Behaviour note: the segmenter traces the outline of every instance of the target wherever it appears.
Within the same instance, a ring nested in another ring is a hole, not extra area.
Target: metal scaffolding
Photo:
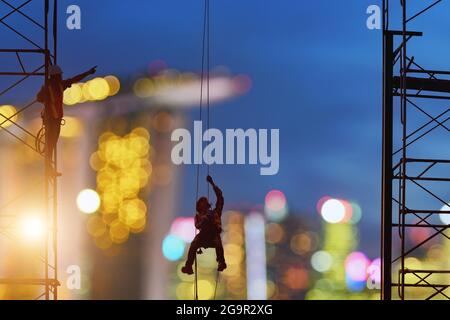
[[[396,1],[383,0],[383,144],[382,167],[382,291],[382,299],[387,300],[398,298],[402,300],[409,299],[434,299],[439,298],[450,299],[450,268],[448,262],[437,263],[431,267],[424,265],[418,268],[408,264],[408,258],[416,256],[425,247],[437,238],[449,241],[450,235],[446,233],[450,226],[439,220],[440,215],[450,214],[448,199],[450,187],[450,163],[448,134],[450,130],[446,123],[449,119],[450,108],[441,104],[445,100],[450,100],[450,72],[428,69],[420,64],[412,53],[421,44],[423,34],[412,29],[412,25],[426,14],[432,12],[441,5],[442,0],[424,2]],[[411,234],[418,230],[425,231],[425,236],[415,243],[411,241]]]
[[[0,29],[7,34],[6,38],[2,37],[4,45],[10,43],[14,46],[0,49],[0,62],[4,61],[1,67],[8,70],[0,70],[0,78],[12,83],[0,90],[0,98],[3,105],[10,95],[20,88],[27,88],[27,80],[34,78],[42,78],[41,84],[47,85],[49,68],[50,64],[56,64],[57,34],[57,0],[24,0],[19,4],[12,0],[1,0],[0,5],[7,13],[0,17]],[[32,254],[36,260],[38,268],[37,277],[28,278],[13,275],[0,279],[0,284],[18,286],[37,286],[35,299],[57,299],[58,289],[57,216],[57,183],[55,175],[48,172],[48,166],[42,166],[42,180],[36,184],[30,185],[17,197],[0,204],[0,218],[8,206],[15,201],[26,201],[27,192],[36,191],[37,186],[45,188],[42,193],[45,197],[42,201],[45,212],[42,214],[45,233],[42,246]],[[44,164],[47,160],[56,167],[56,151],[49,160],[43,151],[45,131],[41,129],[38,133],[34,133],[22,123],[15,121],[18,115],[23,116],[40,106],[33,100],[17,110],[15,114],[8,116],[0,114],[3,118],[0,122],[0,131],[29,148],[39,156]],[[17,213],[13,213],[11,221],[6,224],[1,218],[0,233],[13,247],[18,240],[18,234],[14,227],[18,225],[15,221]],[[17,63],[4,62],[12,55]],[[33,92],[28,95],[32,98],[38,92]]]

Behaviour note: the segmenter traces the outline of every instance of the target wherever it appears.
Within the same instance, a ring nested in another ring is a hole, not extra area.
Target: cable
[[[219,270],[217,270],[216,273],[215,285],[213,299],[214,300],[216,299],[216,295],[219,279],[220,281],[219,274]]]
[[[203,95],[203,89],[205,58],[205,43],[207,27],[208,5],[208,0],[205,0],[203,22],[202,48],[201,61],[201,68],[200,91],[199,114],[200,121],[202,121]],[[194,277],[194,299],[198,301],[198,269],[197,254],[197,250],[195,253],[194,266],[195,264]],[[200,181],[199,183],[200,173],[200,164],[198,163],[196,167],[196,198],[195,196],[196,202],[199,196],[199,189]],[[200,147],[199,150],[198,159],[202,156],[200,153]],[[195,233],[197,236],[197,230],[194,224]]]

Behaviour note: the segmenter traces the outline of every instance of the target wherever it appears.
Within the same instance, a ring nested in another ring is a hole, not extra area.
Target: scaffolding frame
[[[424,288],[424,298],[428,300],[436,297],[450,299],[450,291],[445,292],[450,286],[450,282],[446,284],[439,281],[444,276],[448,279],[450,270],[440,269],[422,269],[410,268],[405,264],[405,260],[429,243],[433,239],[439,236],[450,240],[446,232],[450,225],[432,222],[438,214],[450,214],[450,210],[439,210],[435,207],[425,209],[412,207],[411,191],[412,186],[421,192],[420,197],[427,196],[444,208],[449,204],[437,194],[435,184],[443,184],[450,188],[450,178],[439,173],[431,174],[432,169],[440,167],[442,171],[450,170],[450,158],[438,159],[431,157],[412,157],[411,146],[426,138],[430,140],[430,134],[438,129],[442,129],[449,133],[449,128],[445,125],[449,118],[450,107],[435,116],[436,110],[421,106],[422,102],[450,100],[450,80],[439,79],[449,75],[450,71],[428,70],[417,63],[408,50],[408,42],[422,36],[421,32],[411,31],[410,26],[413,21],[428,12],[443,0],[434,0],[427,4],[423,4],[423,8],[415,12],[409,9],[407,0],[395,1],[395,6],[400,6],[401,18],[401,30],[390,30],[390,11],[394,6],[389,0],[383,0],[382,16],[383,22],[383,108],[382,166],[381,251],[381,300],[391,300],[396,289],[398,297],[402,300],[407,299],[408,288]],[[416,228],[425,228],[429,231],[428,236],[417,244],[410,245],[407,240],[408,235]],[[398,98],[399,106],[401,137],[394,131],[394,98]],[[412,112],[419,112],[429,120],[417,126],[409,120]],[[399,264],[397,279],[393,279],[393,267],[394,263]],[[396,230],[398,246],[392,241]],[[402,146],[394,151],[395,141]],[[398,214],[393,217],[393,210]],[[414,74],[418,77],[410,76]]]
[[[0,99],[6,94],[23,85],[24,81],[31,77],[43,77],[44,86],[48,84],[50,64],[57,64],[57,0],[23,0],[20,5],[13,4],[11,0],[1,0],[0,5],[8,7],[9,12],[0,18],[0,26],[9,30],[18,38],[27,43],[28,47],[16,48],[0,48],[0,60],[2,54],[15,54],[17,63],[16,70],[0,71],[0,77],[7,78],[21,78],[0,91]],[[57,242],[58,208],[57,177],[49,172],[48,166],[44,165],[43,179],[37,185],[44,185],[45,220],[44,224],[45,228],[44,255],[38,253],[34,254],[42,267],[40,278],[0,278],[0,284],[13,285],[39,286],[39,293],[34,299],[57,300],[59,283],[58,278],[58,249]],[[36,135],[15,120],[16,116],[25,112],[35,106],[37,101],[35,100],[18,109],[16,113],[8,117],[1,115],[0,124],[0,132],[5,132],[40,155],[45,163],[52,163],[56,171],[57,160],[56,149],[50,160],[42,149],[45,145],[44,138],[46,131],[42,130]],[[20,26],[35,31],[37,28],[40,40],[33,39],[27,34],[18,30],[16,26],[12,25],[6,19],[12,15],[19,15],[27,21]],[[13,243],[17,240],[13,232],[9,230],[10,226],[0,227],[0,234]],[[23,10],[32,6],[29,4],[34,4],[43,10],[43,14],[39,19]],[[30,56],[41,61],[38,67],[32,70],[27,70],[27,59],[31,60]],[[5,123],[15,127],[20,132],[36,143],[32,144],[8,128]],[[21,198],[28,190],[24,190],[24,194],[0,205],[0,210]],[[53,27],[49,21],[51,9],[53,9]],[[49,32],[53,33],[53,44],[51,44]]]

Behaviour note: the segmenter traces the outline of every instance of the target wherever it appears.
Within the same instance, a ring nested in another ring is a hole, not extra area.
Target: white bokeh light
[[[439,217],[442,222],[443,223],[448,225],[449,223],[450,225],[450,214],[446,213],[447,214],[440,214]],[[442,207],[440,211],[450,211],[450,205],[447,204]]]
[[[311,264],[313,268],[314,269],[319,272],[325,272],[329,270],[331,268],[333,261],[332,257],[328,252],[324,251],[317,251],[312,255],[311,260]]]
[[[337,199],[330,199],[326,201],[325,201],[322,206],[320,212],[324,220],[330,223],[338,223],[342,221],[345,217],[346,213],[346,209],[344,203],[341,201]]]
[[[100,205],[100,198],[98,194],[95,190],[89,189],[85,189],[80,192],[77,197],[76,202],[79,210],[84,213],[89,214],[93,213],[99,209]]]

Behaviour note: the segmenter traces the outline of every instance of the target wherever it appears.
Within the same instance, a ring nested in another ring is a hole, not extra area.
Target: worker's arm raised
[[[224,203],[224,198],[222,192],[222,191],[214,182],[211,176],[207,175],[207,180],[211,185],[212,186],[215,193],[217,199],[216,201],[216,205],[215,209],[218,214],[221,215],[223,209]]]
[[[64,87],[67,88],[72,86],[72,84],[80,82],[82,80],[88,76],[92,74],[95,74],[97,66],[94,67],[85,72],[68,79],[64,80]]]

